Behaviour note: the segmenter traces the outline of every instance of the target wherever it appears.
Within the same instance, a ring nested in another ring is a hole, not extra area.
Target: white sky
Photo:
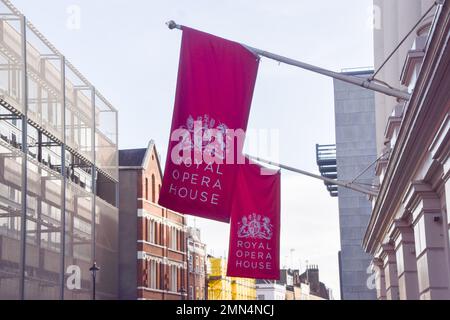
[[[150,139],[154,139],[164,160],[169,134],[176,83],[181,32],[168,30],[164,23],[171,20],[233,40],[337,71],[346,68],[373,66],[373,52],[371,21],[372,0],[249,0],[245,1],[229,0],[216,1],[206,0],[38,0],[13,0],[15,4],[40,30],[96,87],[119,111],[120,148],[144,148]],[[317,171],[315,163],[315,143],[334,143],[334,109],[332,80],[309,72],[262,59],[248,128],[261,129],[278,129],[280,136],[280,162],[307,170]],[[321,281],[333,289],[334,297],[339,298],[338,251],[340,247],[337,200],[329,197],[322,182],[284,172],[282,179],[282,211],[281,264],[305,268],[305,260],[319,265]],[[202,230],[202,237],[214,255],[224,255],[228,245],[228,228],[224,224],[196,219],[196,223]],[[81,10],[81,29],[71,30],[66,26],[69,15],[66,8],[76,4]],[[291,259],[290,249],[295,249]]]

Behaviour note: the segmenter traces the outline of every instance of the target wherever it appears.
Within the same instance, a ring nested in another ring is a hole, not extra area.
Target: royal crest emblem
[[[273,237],[273,226],[271,222],[270,218],[264,216],[258,215],[254,213],[250,215],[242,217],[242,221],[238,223],[238,237],[241,238],[264,239],[269,240]]]
[[[215,119],[209,117],[209,115],[199,116],[196,121],[192,115],[191,115],[187,118],[186,125],[181,126],[180,129],[188,130],[189,136],[184,137],[183,142],[183,150],[189,151],[194,149],[197,146],[201,146],[202,152],[212,143],[216,143],[216,149],[214,153],[216,157],[223,159],[225,158],[226,140],[229,139],[226,134],[228,129],[229,129],[227,125],[223,123],[217,123]],[[196,122],[201,124],[201,126],[196,125]]]

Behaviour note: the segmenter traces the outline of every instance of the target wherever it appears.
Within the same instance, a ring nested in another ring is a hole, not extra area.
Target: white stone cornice
[[[137,212],[137,216],[140,217],[153,221],[163,224],[164,222],[164,218],[159,216],[154,215],[150,213],[143,209],[138,209]]]
[[[186,226],[183,224],[169,220],[168,218],[154,215],[150,213],[144,209],[138,209],[137,214],[138,217],[144,218],[149,220],[154,221],[163,225],[176,228],[178,230],[182,231],[186,231]]]
[[[165,264],[164,259],[164,258],[152,255],[147,253],[143,251],[138,251],[137,254],[137,258],[138,260],[155,261],[155,262]]]
[[[176,266],[183,269],[186,269],[186,262],[181,262],[172,260],[167,257],[163,257],[155,256],[146,252],[142,251],[138,251],[137,254],[137,260],[154,261],[160,263],[164,265],[172,266]]]

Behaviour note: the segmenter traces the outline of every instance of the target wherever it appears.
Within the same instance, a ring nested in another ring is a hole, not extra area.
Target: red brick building
[[[187,282],[188,293],[188,300],[207,300],[207,270],[206,265],[207,261],[206,246],[201,240],[199,228],[188,227],[187,239],[188,247],[188,268],[189,274]]]
[[[154,142],[152,140],[146,149],[119,150],[120,195],[119,233],[120,239],[119,294],[121,299],[142,299],[173,300],[184,299],[187,286],[187,280],[186,233],[186,220],[185,216],[157,205],[162,179],[162,173],[160,162]]]

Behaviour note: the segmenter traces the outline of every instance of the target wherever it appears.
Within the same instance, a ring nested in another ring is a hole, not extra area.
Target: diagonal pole
[[[299,169],[267,160],[247,155],[246,156],[250,159],[260,162],[286,170],[290,171],[311,177],[317,179],[342,187],[371,196],[376,197],[379,195],[376,189],[370,189],[362,187],[354,183],[350,182],[346,182],[338,180],[328,178]]]
[[[304,69],[348,83],[352,84],[374,91],[406,101],[409,100],[411,95],[405,91],[385,86],[377,83],[372,78],[364,78],[343,74],[322,68],[296,60],[276,54],[242,44],[246,48],[257,55],[265,57],[278,62],[283,63]],[[184,26],[176,24],[173,20],[166,23],[170,30],[177,29],[182,30]]]

